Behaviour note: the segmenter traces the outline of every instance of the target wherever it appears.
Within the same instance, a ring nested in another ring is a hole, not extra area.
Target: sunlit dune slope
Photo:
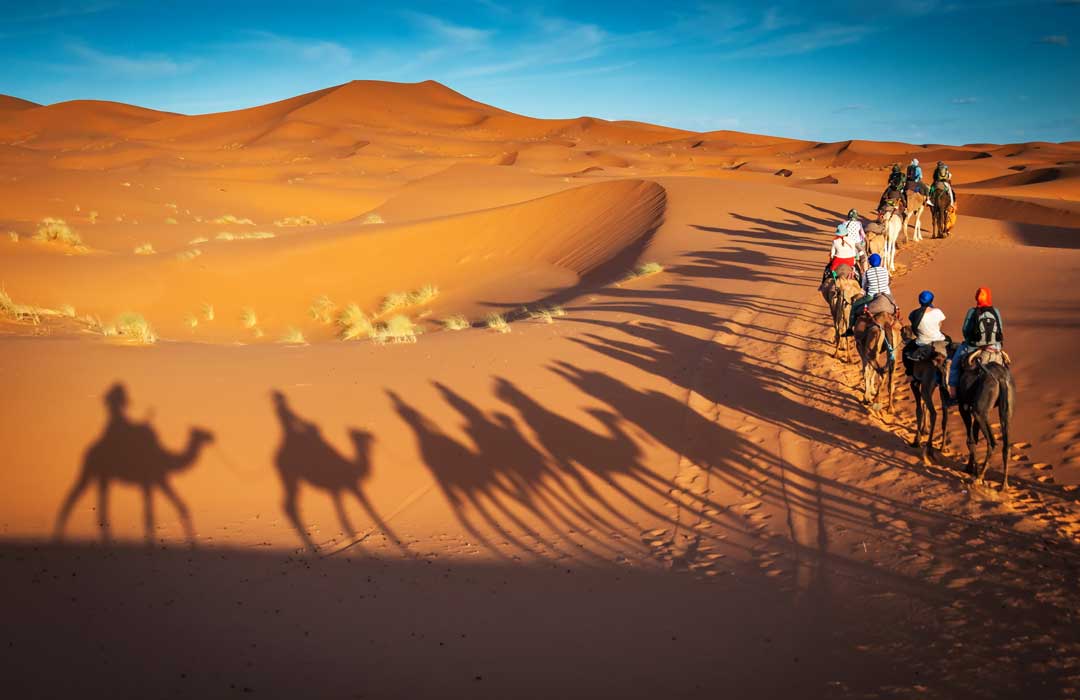
[[[317,325],[308,313],[313,300],[325,294],[339,303],[355,302],[368,311],[376,311],[383,296],[433,283],[443,291],[430,309],[442,313],[482,314],[490,303],[530,302],[574,286],[585,276],[622,255],[621,271],[631,264],[663,217],[665,194],[660,185],[635,179],[592,184],[523,203],[404,225],[367,225],[355,221],[324,227],[309,227],[300,234],[271,240],[213,241],[151,256],[106,253],[65,256],[42,244],[19,245],[16,254],[0,258],[0,275],[12,296],[44,307],[73,304],[80,311],[108,318],[126,310],[141,312],[167,337],[219,340],[251,339],[238,320],[243,309],[252,308],[269,337],[291,327],[305,328],[314,337],[333,335],[333,329]],[[184,316],[197,313],[203,303],[214,304],[219,322],[202,324],[194,332],[184,326]],[[182,258],[194,248],[202,252],[196,258]]]

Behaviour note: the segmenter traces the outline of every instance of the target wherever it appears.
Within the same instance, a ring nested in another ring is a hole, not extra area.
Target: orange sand
[[[0,282],[16,303],[76,314],[0,321],[4,399],[0,406],[0,571],[9,643],[0,666],[14,696],[126,695],[332,697],[1055,697],[1080,690],[1075,594],[1079,556],[1080,386],[1073,362],[1080,262],[1080,144],[926,146],[858,141],[824,144],[729,132],[696,134],[639,123],[525,118],[473,101],[438,84],[355,82],[249,110],[191,117],[90,100],[45,106],[0,96]],[[955,337],[975,286],[990,285],[1002,310],[1018,388],[1012,491],[973,485],[960,474],[966,454],[959,417],[951,412],[949,453],[928,467],[911,447],[913,405],[901,380],[895,417],[870,416],[860,401],[858,369],[833,360],[818,280],[834,225],[849,208],[873,209],[891,163],[949,161],[962,203],[954,236],[903,247],[893,288],[907,313],[920,289],[934,288]],[[169,458],[121,444],[103,452],[103,463],[138,472],[178,458],[193,425],[212,431],[216,440],[167,481],[190,510],[196,547],[189,551],[180,516],[160,490],[154,495],[153,548],[144,548],[144,500],[138,488],[113,482],[108,507],[114,544],[101,548],[95,485],[74,504],[63,543],[50,543],[60,505],[108,420],[102,396],[117,382],[127,389],[126,419],[151,426]],[[424,331],[415,344],[338,340],[339,328],[310,311],[322,295],[339,311],[352,302],[377,320],[404,313]],[[125,312],[141,313],[161,338],[150,347],[100,335],[84,317],[108,322]],[[31,240],[41,218],[62,218],[83,238],[85,250]],[[437,285],[436,298],[379,316],[384,296]],[[300,473],[299,529],[289,520],[280,468]],[[634,266],[659,262],[662,273],[627,281]],[[493,311],[511,320],[508,334],[483,327]],[[473,328],[443,331],[440,319],[461,314]],[[280,342],[291,328],[304,334],[303,345]]]

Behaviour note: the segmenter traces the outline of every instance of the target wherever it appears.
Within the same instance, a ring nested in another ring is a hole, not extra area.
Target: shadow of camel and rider
[[[156,431],[149,422],[135,422],[127,416],[129,398],[125,386],[120,382],[113,384],[104,397],[108,419],[104,432],[86,451],[79,476],[62,503],[55,525],[55,539],[62,539],[72,508],[85,491],[95,484],[98,490],[97,515],[102,542],[111,542],[108,495],[110,485],[115,482],[133,484],[141,488],[143,496],[145,538],[148,544],[153,541],[155,526],[153,492],[155,488],[161,491],[176,509],[188,541],[194,546],[195,534],[188,507],[171,486],[170,476],[194,466],[205,446],[214,440],[213,433],[201,428],[191,428],[185,448],[178,452],[170,451],[162,445]]]
[[[315,552],[320,548],[311,538],[302,520],[299,505],[300,488],[303,483],[329,494],[333,502],[342,530],[347,537],[354,537],[358,531],[354,527],[344,506],[343,495],[348,494],[354,497],[375,526],[385,534],[388,539],[403,551],[408,550],[373,505],[360,485],[371,476],[371,448],[375,438],[370,432],[351,428],[348,433],[354,452],[351,458],[344,456],[326,441],[317,425],[301,417],[291,408],[285,395],[278,390],[271,393],[274,409],[282,430],[282,440],[275,456],[275,465],[284,490],[283,510],[305,546]],[[372,532],[367,532],[352,544],[360,544]]]

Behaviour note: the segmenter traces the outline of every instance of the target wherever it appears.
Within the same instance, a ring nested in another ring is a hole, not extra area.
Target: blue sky
[[[19,2],[0,0],[0,92],[44,103],[86,98],[116,100],[164,110],[197,113],[249,107],[355,79],[406,81],[437,80],[477,100],[531,116],[633,119],[697,130],[729,129],[821,140],[856,138],[945,143],[1080,140],[1080,0],[911,0],[888,4],[838,0],[763,3],[606,0],[515,2],[491,0],[371,2],[310,0],[306,2],[65,0]]]

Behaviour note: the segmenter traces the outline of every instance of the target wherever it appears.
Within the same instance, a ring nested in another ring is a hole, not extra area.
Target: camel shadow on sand
[[[283,510],[306,547],[313,551],[319,550],[303,524],[299,507],[300,484],[304,483],[330,494],[344,535],[353,538],[357,532],[349,518],[342,499],[343,494],[350,494],[357,500],[368,517],[385,536],[403,551],[407,549],[374,507],[360,485],[371,476],[371,447],[375,439],[370,432],[351,428],[348,433],[355,454],[350,458],[344,456],[326,441],[317,425],[300,417],[290,406],[285,395],[279,391],[273,391],[272,401],[282,429],[282,440],[275,456],[275,466],[281,480],[284,492]],[[354,541],[353,545],[359,544],[373,531],[369,531]]]
[[[152,491],[159,489],[177,510],[188,541],[194,546],[195,534],[188,507],[171,486],[169,479],[172,474],[188,469],[197,461],[203,448],[214,439],[213,433],[201,428],[191,428],[186,446],[180,452],[172,452],[162,445],[155,430],[150,423],[132,421],[127,414],[129,400],[127,391],[123,383],[115,383],[104,396],[108,419],[104,432],[86,451],[80,474],[62,504],[55,524],[55,539],[61,540],[72,508],[84,492],[94,483],[98,489],[97,517],[102,541],[109,544],[111,537],[108,504],[109,485],[114,482],[138,485],[143,492],[145,540],[152,543],[155,526]]]

